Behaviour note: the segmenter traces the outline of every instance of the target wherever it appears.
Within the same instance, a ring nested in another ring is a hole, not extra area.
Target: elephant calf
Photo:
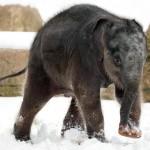
[[[115,86],[115,91],[116,97],[121,106],[120,111],[120,120],[118,132],[124,136],[136,138],[141,137],[141,131],[139,128],[139,122],[141,110],[140,83],[143,72],[143,68],[146,58],[147,49],[146,44],[146,39],[141,26],[136,21],[118,17],[96,6],[90,5],[76,5],[63,11],[52,18],[40,29],[35,38],[30,51],[29,58],[26,84],[25,85],[24,96],[20,111],[14,126],[14,134],[17,140],[29,140],[32,122],[35,116],[52,97],[56,95],[61,94],[72,96],[72,100],[67,114],[64,120],[64,124],[62,130],[62,136],[66,130],[77,127],[86,131],[89,137],[90,138],[94,137],[103,142],[105,141],[104,126],[104,120],[101,107],[100,94],[100,88],[106,87],[113,83]]]

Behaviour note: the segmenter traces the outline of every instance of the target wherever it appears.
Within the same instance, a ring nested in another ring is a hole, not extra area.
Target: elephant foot
[[[121,125],[120,123],[118,133],[123,136],[133,138],[140,138],[142,135],[142,133],[138,126],[135,125],[135,123],[130,121],[127,125]]]
[[[16,140],[23,141],[30,141],[31,140],[29,136],[28,135],[24,136],[20,135],[22,136],[18,135],[15,135]]]
[[[13,133],[16,139],[16,140],[23,141],[27,141],[31,140],[30,137],[30,136],[29,132],[25,132],[25,131],[20,129],[20,127],[15,124],[14,126],[14,130]]]

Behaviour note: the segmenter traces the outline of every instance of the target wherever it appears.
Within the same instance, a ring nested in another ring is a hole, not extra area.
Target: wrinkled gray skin
[[[131,20],[118,17],[98,7],[90,5],[76,5],[66,10],[55,16],[42,27],[38,33],[34,41],[30,51],[28,69],[27,79],[25,87],[25,91],[23,100],[18,117],[14,126],[14,134],[17,139],[22,140],[29,140],[32,122],[35,116],[52,97],[59,94],[71,95],[72,99],[70,107],[65,117],[63,124],[62,136],[66,130],[77,127],[87,131],[89,138],[94,137],[103,142],[105,141],[104,126],[104,120],[101,107],[100,94],[100,88],[105,87],[111,84],[115,84],[115,89],[116,97],[121,105],[120,116],[119,133],[122,135],[136,138],[141,136],[140,130],[138,129],[141,110],[140,95],[140,83],[143,72],[143,67],[146,57],[146,40],[142,28],[135,20]]]

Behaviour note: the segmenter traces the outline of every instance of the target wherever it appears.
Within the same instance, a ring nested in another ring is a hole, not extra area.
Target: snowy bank
[[[0,97],[0,116],[1,120],[0,127],[0,150],[41,150],[99,150],[97,149],[106,150],[150,150],[150,109],[150,104],[143,104],[143,111],[141,121],[141,128],[143,132],[142,138],[138,139],[133,139],[127,138],[120,136],[117,132],[119,120],[119,106],[116,102],[112,101],[102,101],[102,104],[105,121],[105,128],[106,136],[110,143],[102,143],[94,139],[88,139],[84,133],[80,133],[75,130],[68,131],[65,138],[61,138],[60,133],[62,122],[66,112],[69,105],[70,99],[61,97],[53,98],[43,109],[36,117],[33,124],[31,134],[32,142],[28,142],[30,143],[16,141],[12,134],[12,130],[14,122],[22,100],[22,97],[18,97],[6,98]]]

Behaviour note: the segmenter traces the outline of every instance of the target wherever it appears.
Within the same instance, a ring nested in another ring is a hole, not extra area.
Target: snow
[[[0,48],[4,48],[19,49],[30,49],[30,47],[33,41],[36,34],[35,32],[0,32]]]
[[[71,130],[66,133],[65,138],[61,138],[60,131],[62,126],[62,122],[70,102],[70,98],[58,97],[51,99],[48,103],[38,114],[34,120],[32,127],[31,136],[32,141],[28,142],[24,142],[16,141],[12,133],[13,129],[13,125],[20,107],[22,101],[22,97],[9,97],[11,98],[0,97],[0,116],[1,120],[0,125],[0,150],[42,150],[95,150],[99,149],[106,150],[127,150],[125,149],[132,150],[150,150],[150,108],[150,104],[148,103],[143,104],[142,109],[141,124],[141,128],[143,132],[142,138],[138,139],[133,139],[127,138],[120,136],[117,132],[119,120],[119,105],[115,101],[111,101],[103,100],[102,105],[105,121],[105,131],[107,139],[111,142],[108,143],[102,143],[94,139],[88,139],[86,134],[84,132],[80,132],[76,130]]]

